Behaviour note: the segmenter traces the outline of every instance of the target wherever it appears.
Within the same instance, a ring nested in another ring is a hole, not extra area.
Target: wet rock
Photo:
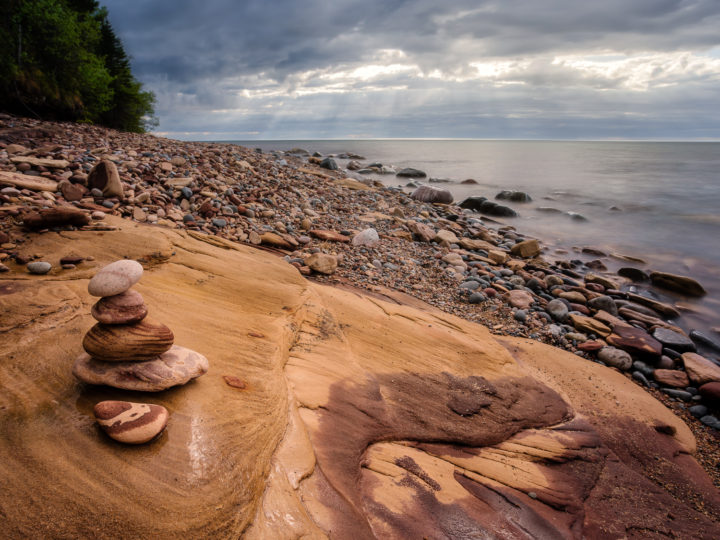
[[[91,309],[92,316],[99,322],[105,324],[128,324],[138,322],[146,317],[148,310],[140,293],[133,290],[128,290],[118,295],[101,298]]]
[[[720,382],[720,367],[706,358],[698,354],[690,352],[685,352],[681,357],[684,366],[690,380],[697,385],[702,385],[711,382]]]
[[[653,285],[689,296],[696,297],[704,296],[706,291],[699,282],[692,278],[685,276],[662,272],[651,272],[650,279]]]
[[[142,265],[136,261],[132,260],[121,260],[112,263],[100,269],[90,281],[88,285],[88,291],[90,295],[101,297],[118,295],[126,291],[141,279],[143,271]]]
[[[650,276],[641,270],[637,268],[633,268],[629,266],[625,266],[617,271],[618,276],[621,276],[629,279],[633,281],[650,281]]]
[[[116,166],[112,161],[106,160],[102,160],[93,167],[88,176],[88,188],[93,189],[100,189],[105,197],[123,197],[123,190],[118,171]]]
[[[508,200],[513,202],[524,203],[531,202],[532,198],[526,193],[521,191],[503,190],[495,196],[495,199],[500,200]]]
[[[715,351],[720,351],[720,342],[715,339],[708,336],[697,330],[690,331],[689,337],[696,343],[714,350]]]
[[[493,201],[490,201],[485,197],[472,196],[467,198],[458,205],[462,208],[468,209],[489,215],[499,217],[516,217],[518,213],[506,206],[499,205]]]
[[[598,353],[597,358],[610,366],[615,367],[621,370],[626,371],[630,369],[632,365],[632,357],[626,352],[614,347],[603,347]]]
[[[401,177],[420,178],[424,178],[428,175],[423,171],[412,168],[404,168],[396,173],[396,176]]]
[[[663,327],[658,327],[653,331],[652,336],[666,347],[669,347],[677,352],[696,351],[695,343],[686,335]]]
[[[159,405],[121,401],[103,401],[96,404],[94,408],[94,415],[99,425],[108,436],[117,441],[129,444],[142,444],[150,441],[164,430],[169,420],[169,414],[166,408]]]
[[[588,300],[587,302],[587,306],[595,310],[602,310],[607,312],[614,316],[618,315],[617,307],[613,299],[608,296],[604,295]]]
[[[611,345],[631,352],[656,356],[662,355],[662,345],[645,331],[639,328],[627,326],[615,326],[612,333],[607,338],[607,342]]]
[[[430,186],[423,185],[414,190],[410,196],[414,199],[424,202],[432,203],[451,204],[453,200],[452,194],[447,190]]]
[[[183,384],[206,373],[209,367],[208,361],[203,355],[186,348],[174,345],[170,350],[151,360],[140,362],[105,362],[92,359],[89,355],[83,354],[78,357],[73,366],[73,373],[76,378],[88,384],[103,385],[129,390],[157,392],[175,386]]]

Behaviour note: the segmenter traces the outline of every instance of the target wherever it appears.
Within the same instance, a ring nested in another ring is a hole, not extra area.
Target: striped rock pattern
[[[141,444],[150,441],[165,429],[169,419],[169,414],[166,408],[159,405],[118,401],[103,401],[96,404],[93,411],[99,425],[108,436],[117,441],[129,444]]]
[[[91,309],[91,314],[98,322],[109,325],[118,324],[126,324],[138,322],[145,318],[148,312],[147,307],[144,302],[141,294],[133,290],[129,290],[117,295],[101,298]]]
[[[122,389],[142,391],[161,391],[171,387],[183,384],[206,373],[209,366],[207,358],[197,352],[176,345],[166,352],[152,360],[144,362],[105,362],[92,359],[88,354],[82,354],[77,358],[73,367],[73,374],[80,380],[88,384],[105,385]]]
[[[140,362],[150,360],[168,351],[173,344],[174,336],[171,330],[163,324],[150,321],[144,319],[138,323],[129,325],[107,325],[99,323],[94,326],[88,331],[83,340],[83,347],[90,356],[97,360],[112,362]]]

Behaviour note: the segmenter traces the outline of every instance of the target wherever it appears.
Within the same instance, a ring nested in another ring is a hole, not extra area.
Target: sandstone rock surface
[[[28,248],[54,261],[73,250],[96,259],[58,276],[29,276],[24,272],[3,273],[0,357],[11,360],[0,363],[0,479],[0,534],[8,538],[351,538],[464,537],[569,538],[631,537],[641,531],[682,538],[713,538],[720,522],[720,498],[693,456],[696,444],[687,426],[660,403],[617,372],[536,341],[492,336],[487,329],[430,307],[399,293],[382,298],[307,281],[274,254],[177,231],[107,217],[117,230],[106,233],[101,243],[95,233],[76,231],[40,235],[27,240]],[[139,401],[122,391],[78,383],[67,368],[81,351],[78,337],[93,323],[85,287],[98,266],[123,257],[150,261],[151,267],[137,287],[158,318],[172,328],[179,342],[210,357],[210,371],[191,384],[158,394],[172,415],[172,431],[146,447],[112,445],[94,425],[93,405],[102,400]],[[247,384],[242,390],[227,384],[223,376],[235,377]]]

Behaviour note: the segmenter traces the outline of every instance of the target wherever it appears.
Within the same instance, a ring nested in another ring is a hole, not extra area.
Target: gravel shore
[[[149,135],[128,134],[86,125],[51,123],[0,115],[0,272],[54,273],[83,263],[83,253],[71,254],[61,261],[45,261],[42,254],[23,250],[24,238],[58,228],[107,229],[102,217],[111,214],[158,226],[211,235],[275,251],[306,276],[328,284],[349,285],[377,293],[387,288],[405,293],[449,313],[485,325],[495,334],[527,337],[567,349],[588,360],[618,369],[667,405],[690,426],[698,441],[698,461],[720,487],[719,415],[720,391],[719,336],[683,331],[676,323],[682,312],[652,293],[654,287],[691,296],[705,293],[700,284],[681,275],[634,273],[631,260],[621,275],[604,272],[601,262],[589,265],[573,260],[560,260],[543,248],[542,242],[480,213],[451,204],[433,204],[428,193],[409,194],[336,167],[331,158],[296,152],[266,154],[231,144],[178,142]],[[438,201],[448,197],[436,188]]]

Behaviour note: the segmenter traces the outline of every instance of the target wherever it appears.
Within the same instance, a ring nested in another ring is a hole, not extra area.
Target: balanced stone
[[[136,283],[138,282],[142,275],[143,271],[142,265],[136,261],[132,260],[120,260],[106,266],[99,270],[95,276],[91,279],[88,285],[88,291],[91,295],[101,297],[112,296],[120,294],[126,291]]]
[[[112,362],[139,362],[152,359],[169,350],[173,344],[174,336],[171,330],[163,324],[152,322],[144,319],[138,323],[121,325],[107,325],[99,323],[92,327],[85,336],[83,340],[83,347],[88,354],[97,360]]]
[[[138,322],[145,318],[148,312],[147,308],[140,293],[133,290],[129,290],[120,294],[101,298],[91,309],[92,316],[99,322],[105,324],[126,324]]]
[[[196,352],[186,348],[175,345],[168,351],[149,361],[141,362],[106,362],[93,359],[87,354],[80,355],[74,363],[73,373],[77,379],[89,384],[104,385],[127,390],[158,392],[174,386],[181,385],[206,373],[209,367],[207,358]]]
[[[166,408],[160,405],[119,401],[103,401],[96,404],[94,408],[94,415],[103,431],[114,440],[129,444],[141,444],[151,440],[164,430],[168,422],[169,414]]]

